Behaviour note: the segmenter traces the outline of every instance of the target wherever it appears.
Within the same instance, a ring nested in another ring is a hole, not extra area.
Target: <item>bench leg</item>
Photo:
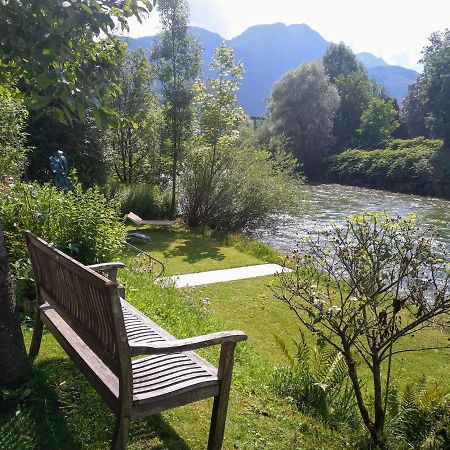
[[[113,439],[111,447],[111,450],[126,450],[127,446],[130,421],[129,417],[126,417],[121,414],[117,415]]]
[[[35,359],[39,352],[42,337],[43,329],[43,323],[37,310],[36,312],[35,322],[33,332],[32,339],[29,352],[29,358],[33,361]]]
[[[230,343],[228,344],[223,344],[221,351],[218,371],[218,375],[221,380],[221,386],[219,395],[214,398],[208,445],[208,450],[221,450],[222,446],[225,427],[231,381],[233,368],[235,343]]]

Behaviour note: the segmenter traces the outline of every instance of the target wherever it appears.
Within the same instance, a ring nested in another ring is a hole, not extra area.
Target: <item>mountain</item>
[[[370,53],[366,52],[363,52],[356,55],[358,59],[362,62],[367,69],[374,67],[388,66],[388,64],[381,58],[377,57]]]
[[[288,70],[298,67],[301,63],[321,58],[330,44],[318,33],[305,24],[287,25],[279,23],[269,25],[258,25],[250,27],[240,35],[230,40],[226,40],[218,34],[198,27],[191,27],[191,34],[198,38],[203,49],[203,69],[205,74],[214,49],[223,42],[234,49],[236,59],[244,62],[245,74],[238,95],[238,102],[250,116],[259,116],[265,113],[265,100],[270,95],[273,84],[280,79]],[[389,66],[384,60],[366,52],[357,55],[367,68],[371,77],[376,81],[384,85],[390,94],[395,96],[400,103],[407,90],[407,86],[419,75],[411,70],[396,66]],[[126,38],[129,47],[132,51],[139,47],[151,48],[155,37],[143,37],[138,39]]]
[[[382,66],[378,67],[374,67],[368,68],[369,75],[373,80],[387,88],[390,95],[396,98],[400,103],[406,95],[407,93],[408,86],[416,81],[418,74],[416,71],[397,66]]]

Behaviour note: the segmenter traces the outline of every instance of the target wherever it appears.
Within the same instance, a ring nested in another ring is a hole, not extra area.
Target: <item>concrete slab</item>
[[[181,288],[230,281],[271,275],[285,271],[289,272],[292,270],[284,268],[280,265],[276,264],[260,264],[262,265],[257,265],[235,268],[218,270],[191,274],[177,275],[165,278],[165,281],[173,283],[177,288]]]

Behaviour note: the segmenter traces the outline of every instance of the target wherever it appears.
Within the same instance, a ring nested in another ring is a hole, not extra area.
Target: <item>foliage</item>
[[[155,43],[152,54],[152,60],[156,67],[157,78],[161,85],[161,91],[164,108],[165,124],[164,138],[166,139],[172,164],[171,172],[172,190],[172,213],[176,214],[176,200],[178,169],[185,143],[191,135],[191,108],[193,97],[193,84],[200,71],[200,47],[198,43],[189,33],[189,8],[186,0],[160,0],[158,4],[158,10],[163,31],[159,34]]]
[[[208,78],[205,82],[197,81],[194,87],[195,125],[196,123],[195,138],[200,144],[210,146],[215,150],[219,147],[226,147],[234,144],[238,136],[237,128],[244,119],[244,112],[237,104],[236,93],[243,77],[244,69],[242,62],[235,63],[233,49],[222,43],[214,52],[209,69],[214,76]]]
[[[143,183],[126,184],[116,183],[109,183],[103,190],[108,198],[118,203],[121,211],[121,215],[125,215],[132,211],[143,219],[163,219],[169,217],[171,213],[170,194],[167,190],[163,190],[157,185],[151,185]]]
[[[294,251],[291,262],[295,268],[292,273],[285,272],[279,275],[279,283],[275,291],[278,298],[287,304],[304,327],[344,356],[361,417],[374,443],[381,448],[387,448],[385,433],[386,411],[392,373],[392,357],[401,353],[419,350],[414,347],[409,347],[405,338],[425,328],[449,326],[448,318],[450,313],[449,270],[448,264],[434,252],[432,239],[417,228],[414,218],[395,219],[383,214],[366,212],[349,218],[343,227],[334,226],[331,232],[323,232]],[[369,404],[362,394],[360,375],[362,367],[370,373],[369,389],[374,401]],[[445,336],[430,347],[422,349],[450,348]],[[400,341],[404,342],[401,348],[395,345]]]
[[[19,178],[22,174],[24,170],[26,161],[26,156],[29,150],[26,145],[26,134],[24,130],[28,114],[25,108],[21,102],[7,95],[0,94],[0,184],[10,177]]]
[[[339,77],[346,77],[354,73],[365,74],[365,70],[363,65],[356,57],[351,48],[346,45],[342,42],[338,44],[331,43],[322,59],[325,72],[332,83],[335,83]]]
[[[432,449],[445,449],[449,447],[450,441],[450,394],[448,388],[439,385],[435,382],[427,382],[427,378],[423,377],[417,381],[408,383],[403,389],[401,395],[395,388],[391,402],[391,417],[387,425],[388,432],[392,441],[396,447]]]
[[[110,107],[119,113],[115,126],[108,130],[108,146],[110,163],[117,178],[123,183],[131,183],[140,181],[153,182],[158,182],[160,173],[159,148],[162,123],[162,112],[157,103],[157,99],[153,92],[154,70],[150,65],[146,54],[141,49],[124,58],[118,68],[118,85],[122,91],[110,101]]]
[[[239,153],[235,148],[239,136],[238,127],[244,117],[243,111],[236,103],[236,92],[243,74],[243,68],[241,63],[235,64],[232,50],[223,44],[216,49],[210,65],[210,70],[216,76],[208,78],[205,82],[197,82],[194,88],[195,92],[195,148],[188,153],[182,179],[182,209],[188,223],[195,226],[201,224],[216,228],[227,227],[225,221],[218,221],[219,209],[231,200],[232,179],[234,174],[228,172],[242,169],[239,165]],[[229,228],[237,226],[230,223]]]
[[[52,175],[50,168],[49,159],[56,151],[62,150],[68,159],[69,167],[77,171],[79,181],[85,186],[101,185],[105,183],[107,175],[107,164],[105,156],[105,133],[97,127],[92,112],[88,111],[82,120],[76,117],[73,118],[71,124],[67,125],[56,121],[49,111],[41,112],[31,111],[29,124],[27,130],[29,135],[28,140],[34,149],[29,153],[29,162],[25,175],[26,180],[36,180],[42,183],[48,182]]]
[[[430,131],[426,124],[426,115],[425,106],[423,105],[421,79],[420,75],[417,81],[408,86],[408,91],[406,96],[402,101],[400,117],[402,124],[406,127],[408,134],[411,138],[418,136],[430,137]]]
[[[50,242],[58,248],[81,262],[89,264],[111,260],[120,250],[124,239],[124,228],[116,207],[101,194],[97,188],[84,189],[75,179],[72,188],[66,193],[49,184],[41,186],[37,183],[28,184],[19,182],[5,188],[3,194],[0,198],[0,216],[9,252],[9,256],[14,274],[22,276],[28,275],[28,259],[24,237],[24,231],[28,230]]]
[[[280,81],[275,84],[268,104],[269,114],[269,125],[273,134],[285,135],[289,140],[289,148],[302,165],[306,175],[317,178],[321,172],[322,159],[326,154],[333,141],[332,131],[333,119],[339,105],[339,96],[336,88],[329,83],[321,63],[316,62],[302,64],[299,68],[289,71]]]
[[[442,141],[422,138],[407,140],[393,140],[386,149],[364,151],[355,149],[349,150],[328,159],[328,180],[345,184],[365,186],[382,189],[389,189],[395,191],[445,197],[448,196],[450,165],[448,151],[442,147]]]
[[[362,72],[353,72],[347,75],[342,74],[336,78],[334,83],[338,91],[340,99],[340,104],[335,117],[333,125],[333,133],[336,139],[334,151],[338,152],[356,145],[358,136],[357,131],[361,125],[361,116],[368,106],[370,101],[373,96],[373,87],[366,73]]]
[[[317,417],[331,425],[345,424],[354,428],[358,428],[358,411],[353,391],[349,383],[345,362],[341,354],[334,349],[325,347],[320,348],[316,346],[311,347],[305,339],[304,333],[300,329],[300,340],[295,343],[295,355],[291,355],[285,343],[281,338],[277,340],[289,362],[289,366],[281,366],[276,368],[273,375],[273,385],[278,393],[289,398],[301,410]]]
[[[192,149],[189,153],[181,182],[182,196],[182,213],[189,225],[205,225],[213,229],[230,230],[237,230],[269,220],[271,215],[284,212],[296,206],[302,179],[295,174],[295,162],[291,156],[285,153],[272,155],[266,150],[251,148],[226,148],[221,150],[220,159],[216,161],[212,183],[206,183],[213,156],[210,147]],[[203,199],[208,196],[208,202]]]
[[[421,85],[423,89],[423,99],[427,116],[428,125],[431,127],[433,135],[443,139],[446,145],[450,146],[450,81],[447,75],[450,71],[450,30],[446,29],[443,33],[437,32],[433,33],[430,38],[430,43],[423,49],[423,57],[421,61],[424,65],[424,69],[421,79]]]
[[[360,147],[369,150],[386,146],[389,141],[392,137],[394,132],[399,126],[397,119],[397,112],[394,107],[392,100],[385,100],[373,97],[367,107],[362,113],[361,118],[361,125],[357,132],[359,136]]]
[[[98,125],[105,125],[111,112],[103,106],[101,100],[110,87],[106,80],[114,77],[115,66],[124,49],[111,34],[119,23],[122,30],[128,30],[127,19],[134,16],[140,20],[153,8],[149,0],[132,0],[128,1],[108,0],[59,1],[47,0],[37,2],[32,0],[18,1],[5,1],[1,2],[0,17],[0,83],[13,82],[26,100],[26,106],[31,109],[51,108],[55,119],[65,123],[69,122],[75,113],[82,119],[87,109],[93,109]]]

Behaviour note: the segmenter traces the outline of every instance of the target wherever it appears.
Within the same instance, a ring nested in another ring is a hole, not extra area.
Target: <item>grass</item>
[[[264,277],[185,289],[180,291],[155,285],[148,273],[133,270],[134,258],[131,252],[125,254],[127,266],[120,276],[127,289],[127,300],[178,337],[191,336],[224,329],[241,329],[248,334],[249,340],[238,346],[231,394],[224,449],[338,449],[355,446],[355,437],[349,432],[344,436],[313,418],[301,413],[285,399],[276,395],[270,387],[272,371],[275,365],[285,363],[276,342],[277,335],[289,342],[298,338],[298,325],[291,311],[273,297],[269,285],[274,282],[274,277]],[[108,449],[114,423],[114,417],[49,333],[45,333],[33,380],[19,392],[7,393],[0,407],[0,449]],[[173,231],[151,229],[152,242],[143,245],[147,251],[166,262],[168,275],[256,264],[279,259],[278,254],[238,237],[203,235],[199,232],[179,228]],[[206,447],[212,401],[203,401],[134,422],[131,428],[129,449],[145,449],[200,450]],[[450,368],[450,352],[405,353],[396,363],[396,381],[401,385],[424,374],[446,385]],[[434,342],[438,335],[430,331],[414,338],[421,342]],[[211,362],[217,362],[218,348],[201,352]],[[29,343],[31,335],[29,325],[24,323],[25,340]]]

